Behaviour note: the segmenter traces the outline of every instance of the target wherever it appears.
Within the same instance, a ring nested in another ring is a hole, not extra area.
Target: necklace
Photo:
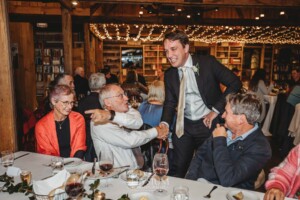
[[[60,131],[62,129],[62,125],[66,120],[65,118],[64,120],[59,122],[60,121],[56,121],[59,126]]]

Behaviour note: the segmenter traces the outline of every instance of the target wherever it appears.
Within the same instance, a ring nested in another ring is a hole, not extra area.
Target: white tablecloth
[[[270,126],[274,111],[277,100],[277,96],[265,95],[264,94],[264,99],[269,102],[269,109],[267,115],[266,115],[264,123],[262,128],[262,132],[263,132],[265,136],[270,136],[272,135],[269,131]]]
[[[32,172],[33,180],[39,180],[52,174],[51,168],[43,165],[44,164],[50,163],[51,156],[43,155],[35,153],[30,153],[30,154],[19,159],[15,160],[14,166],[19,167],[22,169],[28,169]],[[207,184],[189,180],[171,177],[167,177],[167,179],[162,184],[164,189],[168,190],[169,195],[162,197],[155,196],[154,200],[170,200],[170,195],[172,192],[174,186],[180,185],[184,185],[189,187],[190,200],[198,200],[205,199],[202,197],[208,193],[208,191],[214,186],[211,184]],[[114,200],[118,199],[122,194],[131,194],[141,192],[148,192],[152,193],[158,186],[158,181],[154,178],[152,178],[148,185],[144,187],[139,187],[135,189],[129,189],[126,184],[121,178],[112,179],[107,180],[110,186],[104,188],[100,184],[100,191],[106,193],[106,197]],[[229,192],[234,191],[238,192],[242,190],[235,188],[227,188],[220,186],[212,193],[211,200],[226,200],[226,194]],[[0,192],[0,199],[15,200],[28,200],[28,197],[21,193],[7,194],[9,193]],[[259,199],[263,200],[263,193],[253,192],[250,193],[256,194]],[[85,182],[85,186],[89,194],[88,184],[94,181],[88,180]],[[0,169],[0,173],[3,174],[5,170],[2,166]],[[23,154],[27,152],[17,152],[16,156]],[[15,181],[19,182],[19,177],[16,177]]]
[[[293,144],[296,145],[300,143],[300,103],[295,106],[295,111],[292,119],[289,126],[289,130],[290,136],[294,137],[295,138]]]

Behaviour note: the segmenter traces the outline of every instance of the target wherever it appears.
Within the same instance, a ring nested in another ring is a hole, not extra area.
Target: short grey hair
[[[229,103],[231,107],[233,114],[237,115],[241,115],[244,114],[249,124],[254,125],[260,117],[262,110],[262,105],[259,96],[252,92],[248,92],[244,94],[240,93],[227,95],[226,99],[227,103]]]
[[[156,80],[152,82],[150,86],[149,84],[148,101],[154,101],[152,100],[159,101],[160,103],[164,103],[165,97],[165,92],[164,83],[165,82]]]
[[[93,91],[94,91],[102,88],[106,83],[106,79],[104,74],[102,73],[92,73],[89,78],[89,86],[92,92]]]
[[[106,108],[106,106],[104,102],[104,99],[108,98],[113,94],[111,94],[113,91],[113,86],[116,86],[116,84],[108,84],[104,86],[100,89],[99,96],[99,100],[102,107],[102,108]]]

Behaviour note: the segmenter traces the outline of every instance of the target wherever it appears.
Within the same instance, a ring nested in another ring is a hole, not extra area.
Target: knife
[[[29,154],[31,153],[26,153],[24,154],[19,156],[13,159],[16,160]]]
[[[126,168],[131,166],[129,165],[124,165],[126,166],[122,166],[113,168],[114,169],[118,169],[123,168],[127,167]]]
[[[144,183],[142,186],[143,187],[147,185],[150,181],[154,174],[153,172]]]
[[[74,162],[74,161],[75,160],[64,163],[64,166],[68,165]]]

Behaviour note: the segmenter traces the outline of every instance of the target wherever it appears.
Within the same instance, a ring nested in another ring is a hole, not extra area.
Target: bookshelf
[[[55,45],[52,43],[48,44],[47,41],[42,40],[38,40],[35,44],[35,57],[36,79],[36,95],[42,99],[46,94],[47,89],[48,85],[55,77],[58,73],[64,73],[64,59],[63,48],[59,45]]]
[[[115,44],[103,43],[103,66],[109,66],[110,68],[111,73],[117,75],[118,77],[120,76],[121,62],[120,58],[121,58],[120,52],[121,52],[120,48],[120,44]],[[122,81],[121,79],[120,81]]]
[[[144,64],[143,73],[147,83],[149,83],[155,80],[157,76],[157,69],[160,67],[159,62],[159,45],[144,45],[144,52],[143,56],[144,60]]]
[[[219,43],[216,45],[215,56],[218,61],[230,69],[235,68],[239,68],[237,69],[242,70],[243,51],[243,45],[238,43]]]

